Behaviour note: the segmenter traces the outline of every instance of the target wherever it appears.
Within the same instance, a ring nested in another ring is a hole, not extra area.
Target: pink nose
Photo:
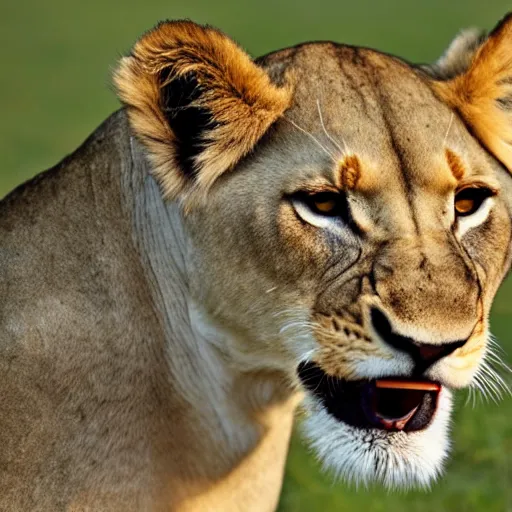
[[[467,340],[450,341],[439,344],[430,344],[421,342],[394,332],[390,323],[387,317],[380,309],[373,307],[371,311],[371,319],[374,329],[382,340],[397,350],[408,353],[413,359],[416,365],[416,372],[420,374],[439,360],[447,356],[457,349],[463,346]]]

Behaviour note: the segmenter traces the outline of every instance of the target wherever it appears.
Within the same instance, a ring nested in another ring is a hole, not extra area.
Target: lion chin
[[[358,381],[365,384],[346,383],[351,390],[347,391],[331,377],[316,378],[312,369],[316,366],[310,364],[309,373],[303,372],[302,379],[308,389],[304,403],[306,416],[302,424],[304,437],[325,470],[330,472],[337,478],[357,486],[378,483],[389,489],[428,488],[441,473],[450,448],[449,431],[452,406],[452,394],[446,387],[442,386],[428,398],[428,391],[422,396],[419,391],[394,390],[387,398],[390,403],[378,403],[372,398],[374,406],[384,410],[382,415],[363,404],[361,410],[348,398],[350,393],[361,397],[352,390],[372,387],[371,381]],[[387,408],[388,417],[402,414],[402,419],[394,421],[384,417]],[[396,412],[400,407],[411,408],[410,412]],[[420,393],[419,398],[413,397],[414,393]],[[419,404],[410,403],[416,399]],[[401,382],[411,382],[404,378]]]
[[[374,428],[363,428],[355,427],[340,421],[333,417],[317,399],[308,396],[305,403],[307,414],[302,426],[305,438],[325,470],[331,471],[336,478],[353,484],[367,486],[374,482],[379,483],[389,489],[403,488],[408,489],[413,487],[428,488],[441,473],[450,448],[449,429],[451,406],[451,396],[449,391],[444,390],[440,397],[438,409],[431,423],[424,430],[412,432],[395,431],[391,432]]]

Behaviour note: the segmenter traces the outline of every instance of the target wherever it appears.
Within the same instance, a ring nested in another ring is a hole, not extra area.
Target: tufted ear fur
[[[122,59],[114,77],[120,98],[126,106],[132,128],[149,152],[155,176],[160,183],[166,198],[183,198],[195,191],[205,192],[221,174],[230,169],[251,150],[268,129],[287,108],[291,98],[291,90],[273,85],[265,71],[254,63],[247,54],[230,39],[215,29],[186,21],[162,22],[137,42],[129,56]]]
[[[436,94],[457,111],[469,127],[494,156],[498,159],[512,172],[512,13],[503,19],[474,53],[466,70],[447,80],[436,80],[433,84]]]
[[[486,37],[486,33],[480,29],[470,28],[461,31],[451,43],[444,53],[435,64],[427,66],[423,66],[423,69],[436,79],[445,80],[450,79],[464,72],[468,69],[474,55]]]

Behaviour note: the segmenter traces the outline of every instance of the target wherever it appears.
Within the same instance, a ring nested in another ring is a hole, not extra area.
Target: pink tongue
[[[418,405],[407,414],[400,418],[387,418],[380,415],[378,411],[375,411],[375,415],[379,420],[380,423],[387,429],[392,430],[394,429],[399,430],[403,430],[408,422],[412,417],[418,409],[419,405]]]
[[[375,382],[375,390],[372,401],[372,411],[374,416],[383,428],[390,430],[403,430],[422,404],[425,394],[439,391],[440,387],[437,383],[425,381],[420,381],[384,379],[380,379]]]

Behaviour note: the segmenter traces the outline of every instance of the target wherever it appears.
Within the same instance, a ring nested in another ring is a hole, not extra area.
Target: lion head
[[[288,48],[253,61],[233,41],[215,29],[188,22],[164,22],[141,38],[116,71],[116,85],[127,110],[133,132],[144,147],[164,197],[179,206],[187,239],[187,263],[191,295],[204,325],[208,325],[228,363],[240,369],[282,371],[289,383],[305,392],[305,433],[319,456],[342,477],[365,482],[378,480],[389,486],[427,484],[438,474],[447,454],[452,391],[494,378],[485,357],[490,354],[488,317],[493,298],[510,265],[511,225],[510,205],[512,154],[512,19],[506,18],[487,38],[470,32],[460,36],[436,65],[422,68],[376,51],[324,42]]]

